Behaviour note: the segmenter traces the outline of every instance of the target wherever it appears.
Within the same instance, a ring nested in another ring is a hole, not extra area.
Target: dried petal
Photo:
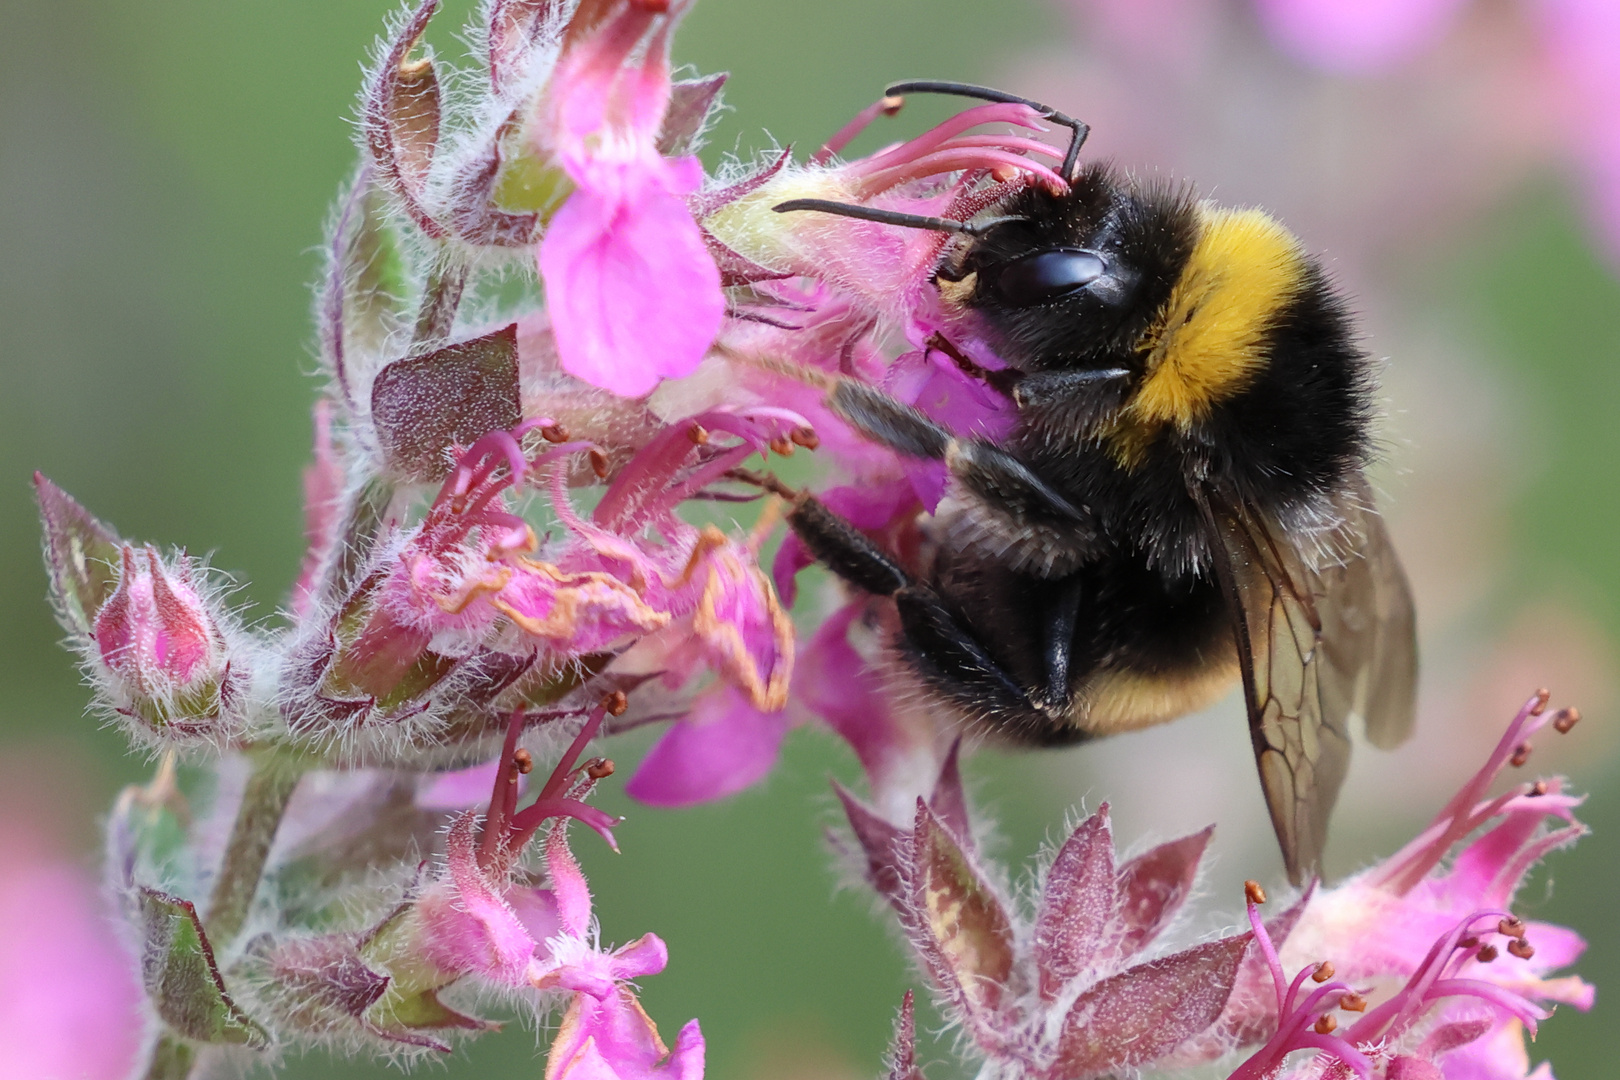
[[[953,838],[920,798],[913,837],[912,907],[913,939],[941,988],[970,1019],[981,1025],[1000,1008],[1009,990],[1008,981],[1013,965],[1013,931],[1004,905]],[[994,1029],[985,1027],[977,1034],[995,1039]]]
[[[755,709],[773,713],[785,707],[794,664],[794,628],[780,604],[769,578],[756,565],[752,553],[711,526],[704,530],[687,572],[703,583],[693,621],[693,630],[706,647],[715,670],[745,693]]]

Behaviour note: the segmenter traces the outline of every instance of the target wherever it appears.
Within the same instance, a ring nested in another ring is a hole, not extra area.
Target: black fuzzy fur
[[[1068,670],[1071,693],[1104,669],[1167,677],[1197,671],[1230,655],[1234,618],[1213,573],[1213,538],[1192,493],[1198,489],[1296,529],[1324,514],[1328,498],[1358,475],[1367,458],[1372,389],[1369,361],[1355,345],[1349,315],[1315,262],[1266,328],[1265,366],[1252,381],[1185,434],[1167,427],[1130,468],[1121,465],[1102,437],[1102,426],[1127,399],[1145,365],[1136,348],[1162,311],[1197,242],[1197,204],[1186,188],[1137,184],[1092,165],[1063,197],[1028,188],[985,215],[1022,217],[952,250],[938,271],[943,281],[976,279],[967,304],[1013,371],[998,381],[1011,386],[1021,420],[1002,448],[1083,513],[1084,523],[1023,521],[1016,506],[995,505],[992,485],[958,485],[964,506],[956,518],[936,522],[937,551],[923,587],[937,601],[926,633],[904,634],[897,644],[923,682],[994,732],[1026,744],[1058,744],[1085,737],[1045,685],[1051,606],[1067,584],[1080,588],[1081,601]],[[994,289],[998,265],[1057,246],[1103,252],[1112,281],[1041,306],[1012,307]],[[1078,386],[1072,394],[1016,394],[1018,374],[1110,369],[1130,370],[1133,376]],[[1062,529],[1070,552],[1044,569],[1015,559],[1036,526]],[[990,679],[940,627],[945,613],[997,668]],[[1004,692],[1009,679],[1027,692],[1019,701]]]

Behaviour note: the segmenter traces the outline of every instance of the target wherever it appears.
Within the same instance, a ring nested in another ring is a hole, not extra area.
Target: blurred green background
[[[299,477],[309,442],[309,288],[327,206],[352,161],[350,109],[361,62],[392,3],[385,0],[0,0],[0,687],[0,754],[60,774],[48,812],[76,852],[93,859],[95,821],[118,787],[145,773],[118,736],[81,717],[84,693],[46,604],[28,476],[39,468],[125,534],[208,553],[241,583],[240,597],[268,616],[291,585],[301,552]],[[875,1076],[901,990],[916,982],[863,896],[839,892],[820,835],[832,815],[825,774],[854,775],[852,759],[818,732],[792,735],[781,770],[764,786],[721,805],[671,814],[605,801],[630,816],[617,858],[581,842],[606,936],[621,941],[655,929],[671,946],[670,969],[645,983],[644,1003],[669,1034],[695,1014],[708,1037],[711,1080]],[[1549,177],[1516,188],[1474,234],[1410,267],[1410,294],[1456,328],[1472,365],[1451,376],[1499,385],[1509,403],[1494,448],[1522,471],[1503,542],[1506,573],[1479,583],[1477,638],[1487,640],[1542,592],[1555,593],[1584,617],[1609,664],[1620,629],[1620,293],[1612,266],[1590,247],[1565,185]],[[817,142],[897,76],[1006,80],[1022,54],[1066,33],[1067,17],[1037,0],[823,0],[819,3],[701,0],[677,40],[677,60],[733,74],[714,150],[765,145],[759,129],[803,147]],[[1597,1010],[1553,1020],[1535,1049],[1566,1080],[1613,1077],[1613,1054],[1601,1033],[1620,1016],[1604,993],[1620,976],[1620,792],[1608,757],[1594,754],[1575,774],[1593,795],[1583,815],[1597,834],[1553,864],[1558,889],[1532,888],[1531,915],[1575,925],[1592,943],[1580,973],[1601,986]],[[986,753],[971,770],[984,801],[996,809],[1007,856],[1022,861],[1092,787],[1052,782],[1066,766]],[[442,1074],[489,1079],[540,1075],[534,1033],[518,1024],[457,1054]],[[287,1077],[383,1076],[386,1066],[336,1062],[314,1053],[287,1068]],[[448,3],[431,36],[441,54],[461,54],[453,33],[471,2]],[[1371,830],[1385,851],[1422,818],[1417,813]],[[908,131],[935,115],[927,106],[907,115]]]

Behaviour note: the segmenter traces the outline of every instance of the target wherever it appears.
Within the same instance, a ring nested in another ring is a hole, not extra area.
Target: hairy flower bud
[[[156,732],[201,736],[218,735],[228,728],[237,689],[219,619],[195,584],[191,561],[183,556],[171,568],[151,546],[138,551],[125,544],[115,589],[95,615],[92,628],[95,652],[92,658],[117,710]]]

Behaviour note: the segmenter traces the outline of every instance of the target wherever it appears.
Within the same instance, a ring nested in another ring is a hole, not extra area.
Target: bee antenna
[[[970,223],[947,218],[910,214],[861,205],[820,199],[804,198],[785,201],[772,207],[774,212],[813,211],[904,227],[956,233],[977,237],[982,235],[995,225],[1010,221],[1026,220],[1020,217],[999,217],[977,223]]]
[[[1062,164],[1061,175],[1067,182],[1074,179],[1079,152],[1089,133],[1089,125],[1051,107],[1027,98],[991,88],[954,81],[914,80],[891,84],[885,91],[885,99],[913,93],[931,93],[967,97],[997,103],[1022,104],[1035,110],[1052,123],[1069,128],[1073,133]]]

